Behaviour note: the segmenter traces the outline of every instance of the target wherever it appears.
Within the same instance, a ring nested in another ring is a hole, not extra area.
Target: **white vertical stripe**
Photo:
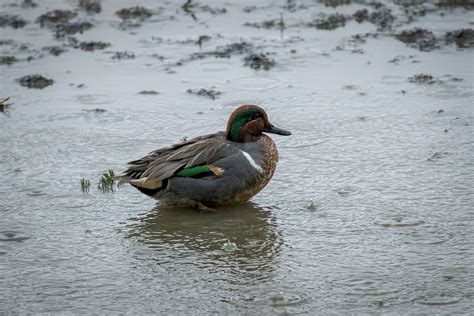
[[[262,173],[262,169],[255,161],[251,156],[250,154],[244,151],[241,151],[242,153],[248,161],[252,166],[253,167],[260,173]]]

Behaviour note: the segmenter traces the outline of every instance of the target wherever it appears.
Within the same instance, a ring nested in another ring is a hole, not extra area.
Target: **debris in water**
[[[54,10],[46,13],[38,17],[36,20],[37,23],[40,23],[41,27],[54,27],[58,24],[62,23],[66,23],[73,18],[77,16],[77,13],[67,10]]]
[[[37,74],[34,75],[28,75],[21,78],[19,80],[20,85],[29,88],[42,89],[53,84],[55,80],[49,79]]]
[[[315,205],[313,200],[310,200],[310,203],[307,207],[307,209],[311,211],[315,211],[317,208],[317,206]]]
[[[83,179],[82,178],[80,182],[81,184],[81,189],[84,194],[88,194],[89,193],[89,189],[91,184],[89,180],[84,178]]]
[[[160,93],[154,90],[143,90],[139,92],[138,93],[138,94],[145,95],[157,95]]]
[[[425,74],[418,74],[411,77],[409,77],[409,82],[413,83],[422,84],[430,84],[439,83],[440,81],[436,79],[431,75]]]
[[[87,51],[102,50],[112,45],[109,43],[92,41],[90,42],[81,42],[74,48],[79,48],[82,50]]]
[[[231,242],[228,240],[227,241],[223,246],[223,250],[227,252],[231,252],[235,251],[239,249],[237,245],[235,244],[237,243]]]
[[[37,3],[36,3],[31,0],[24,0],[21,5],[22,8],[33,8],[38,6]]]
[[[450,32],[447,32],[445,36],[445,41],[448,45],[449,44],[455,43],[459,48],[467,48],[474,47],[474,29],[463,29],[454,31]]]
[[[225,8],[214,8],[207,5],[202,5],[198,7],[200,11],[205,12],[212,13],[210,14],[216,15],[223,14],[227,13],[227,9]]]
[[[27,21],[21,18],[16,15],[12,15],[4,14],[0,16],[0,27],[10,27],[16,29],[24,27],[27,23]]]
[[[446,152],[435,152],[431,157],[426,160],[429,161],[433,161],[444,157],[448,155],[450,153]]]
[[[368,16],[368,20],[372,23],[376,25],[378,28],[378,30],[391,30],[393,22],[395,21],[395,17],[396,16],[392,15],[391,10],[387,8],[382,5],[381,7],[374,11]]]
[[[218,96],[222,94],[222,92],[212,89],[205,89],[203,88],[198,90],[196,89],[188,89],[186,92],[190,94],[195,94],[195,95],[207,97],[213,100],[215,100]]]
[[[125,51],[121,52],[115,52],[115,54],[110,58],[119,60],[126,59],[134,59],[135,57],[134,53],[129,52]]]
[[[93,112],[99,114],[105,113],[106,111],[105,109],[97,108],[93,109],[84,109],[83,111],[89,112]]]
[[[192,9],[193,5],[191,4],[192,0],[187,0],[181,7],[186,13],[190,14],[193,19],[193,20],[197,20],[197,19]]]
[[[249,66],[251,68],[257,70],[263,69],[264,70],[268,70],[276,65],[275,59],[271,59],[267,57],[267,54],[259,53],[252,53],[247,55],[244,59],[245,63],[245,66]]]
[[[46,46],[41,49],[44,51],[46,51],[52,55],[57,56],[58,56],[67,51],[68,50],[59,46]]]
[[[242,54],[248,52],[253,49],[253,45],[251,43],[243,42],[237,42],[239,43],[234,43],[223,46],[216,47],[216,51],[211,53],[215,55],[215,57],[219,57],[223,58],[227,57],[227,58],[234,54]]]
[[[55,28],[56,32],[56,36],[57,38],[61,38],[65,36],[66,35],[72,35],[78,33],[82,34],[83,32],[92,28],[93,26],[94,25],[89,22],[69,22],[65,23],[61,23],[56,25]]]
[[[202,47],[202,43],[205,42],[209,41],[211,40],[211,36],[205,35],[201,35],[196,42],[196,43],[200,48]]]
[[[416,29],[402,31],[400,34],[395,35],[396,38],[412,47],[418,48],[421,51],[431,51],[439,48],[438,42],[436,37],[433,32],[428,30],[419,28],[414,28]]]
[[[395,16],[392,15],[391,10],[385,7],[384,5],[380,4],[375,10],[369,13],[368,9],[363,9],[356,11],[353,15],[354,19],[359,23],[363,22],[368,21],[373,24],[375,24],[378,28],[378,30],[390,30],[394,21],[395,21]]]
[[[284,23],[282,19],[280,18],[281,19],[276,19],[259,22],[247,22],[243,24],[245,26],[257,28],[271,29],[275,28],[280,29],[284,28]]]
[[[352,0],[319,0],[319,2],[324,3],[325,6],[329,6],[330,7],[335,8],[338,6],[343,5],[347,5],[351,4]]]
[[[125,8],[121,9],[115,13],[117,15],[124,20],[133,19],[137,19],[142,20],[150,18],[153,14],[150,10],[144,7],[138,6],[134,6],[136,7]]]
[[[367,9],[363,9],[356,11],[353,16],[354,16],[355,20],[359,23],[361,23],[368,19],[369,13]]]
[[[10,98],[10,97],[5,97],[7,98],[0,99],[0,112],[2,112],[3,113],[8,106],[12,104],[8,103],[8,102]]]
[[[96,0],[79,0],[79,7],[85,10],[87,13],[92,14],[96,14],[101,12],[101,3]]]
[[[309,27],[315,27],[322,30],[333,30],[339,27],[344,27],[346,22],[348,18],[347,16],[337,13],[329,15],[327,18],[319,19],[309,23],[308,24]]]
[[[0,56],[0,65],[10,65],[18,61],[18,59],[14,56]]]

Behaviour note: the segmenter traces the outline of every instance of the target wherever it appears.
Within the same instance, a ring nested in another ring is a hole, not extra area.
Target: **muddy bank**
[[[97,14],[101,12],[102,10],[102,8],[100,2],[97,0],[79,0],[79,7],[84,10],[89,14]]]
[[[474,29],[465,29],[450,31],[439,38],[431,31],[419,28],[416,28],[411,30],[406,30],[396,35],[396,38],[412,47],[419,49],[421,51],[426,51],[428,52],[436,49],[440,49],[443,45],[451,45],[455,44],[458,48],[469,48],[474,47]]]
[[[220,96],[223,93],[212,88],[210,89],[200,88],[202,89],[190,89],[186,90],[187,93],[199,96],[206,97],[210,99],[214,100]]]
[[[245,56],[244,61],[244,65],[256,70],[268,70],[275,66],[276,64],[275,60],[270,58],[268,53],[252,53]]]
[[[14,29],[23,28],[27,23],[27,21],[21,18],[16,15],[12,15],[4,14],[0,16],[0,27],[10,27]]]
[[[37,89],[42,89],[53,84],[54,80],[46,78],[40,75],[36,74],[37,75],[28,75],[21,78],[19,80],[20,85],[28,88]]]

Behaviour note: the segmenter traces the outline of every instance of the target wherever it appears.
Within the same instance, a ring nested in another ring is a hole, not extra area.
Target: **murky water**
[[[139,1],[156,14],[136,27],[121,24],[114,12],[131,4],[126,1],[102,1],[102,13],[90,16],[80,10],[77,19],[91,21],[94,27],[74,36],[81,41],[110,41],[111,46],[91,53],[70,47],[67,39],[55,39],[52,32],[33,22],[38,16],[53,9],[77,9],[75,1],[39,1],[36,8],[20,8],[2,0],[0,12],[19,15],[29,22],[23,29],[0,28],[0,40],[15,40],[0,46],[1,56],[15,55],[19,62],[1,66],[1,97],[11,96],[11,105],[0,114],[0,291],[0,313],[85,313],[278,314],[382,313],[387,314],[469,314],[474,308],[474,206],[473,50],[446,46],[426,53],[408,46],[384,31],[360,44],[350,40],[352,35],[376,32],[376,25],[349,20],[346,25],[329,31],[300,26],[322,13],[352,14],[366,5],[358,4],[329,7],[317,2],[267,1],[249,9],[252,1],[208,2],[192,8],[196,21],[175,2]],[[113,193],[103,194],[95,188],[100,175],[108,169],[123,170],[126,162],[181,139],[224,129],[230,111],[242,103],[262,104],[275,124],[293,132],[292,137],[273,137],[280,150],[280,164],[268,187],[247,204],[207,213],[189,209],[160,209],[155,202],[127,185]],[[425,13],[409,23],[398,6],[388,3],[395,16],[394,31],[416,27],[429,28],[438,36],[452,30],[472,27],[472,12],[459,7]],[[190,60],[191,54],[211,52],[220,46],[243,41],[252,44],[255,52],[267,53],[277,64],[268,71],[243,66],[245,54],[233,53],[228,59],[211,56]],[[35,73],[54,80],[54,84],[41,90],[24,88],[15,80]],[[242,24],[278,19],[282,13],[286,28],[253,28]],[[189,94],[186,90],[205,88],[223,92],[215,99]],[[408,78],[417,74],[431,74],[438,82],[431,84],[411,83]],[[59,56],[50,55],[41,47],[64,44],[67,51]],[[118,50],[133,53],[134,59],[111,59]],[[91,179],[90,194],[81,193],[80,179]],[[208,34],[212,39],[196,45],[197,38]],[[144,90],[154,90],[160,94],[138,94]]]

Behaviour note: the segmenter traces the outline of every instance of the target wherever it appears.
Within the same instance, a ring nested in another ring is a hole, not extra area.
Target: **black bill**
[[[270,124],[265,128],[264,132],[270,133],[287,136],[291,135],[291,132],[285,130],[274,126],[271,124]]]

